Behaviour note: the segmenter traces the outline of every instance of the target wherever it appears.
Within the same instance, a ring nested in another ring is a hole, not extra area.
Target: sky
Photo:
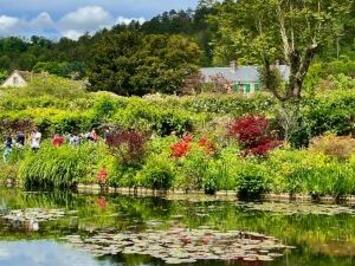
[[[0,0],[0,36],[20,36],[29,37],[33,35],[40,35],[52,39],[57,39],[61,37],[67,37],[72,39],[76,39],[83,34],[87,32],[92,33],[103,28],[109,28],[118,23],[128,23],[133,19],[143,22],[163,12],[173,9],[179,9],[194,8],[197,4],[198,0]]]

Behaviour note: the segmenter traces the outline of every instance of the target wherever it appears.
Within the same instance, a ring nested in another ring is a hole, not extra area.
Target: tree
[[[182,85],[184,78],[197,70],[197,65],[199,61],[200,51],[197,45],[187,38],[177,35],[146,35],[136,32],[130,32],[126,31],[118,34],[111,34],[106,36],[98,43],[94,60],[90,70],[89,80],[92,90],[105,90],[114,92],[120,95],[137,95],[141,96],[147,93],[161,92],[166,93],[174,93],[178,91]]]
[[[302,95],[303,84],[311,63],[317,54],[327,47],[328,43],[333,42],[340,34],[342,18],[349,15],[352,0],[259,0],[229,0],[217,5],[217,15],[210,20],[218,26],[219,32],[218,50],[234,53],[236,58],[243,62],[256,63],[262,66],[262,73],[265,88],[270,91],[281,102],[284,125],[287,129],[287,139],[299,125],[298,109]],[[278,60],[290,66],[290,74],[287,83],[276,82],[278,77],[273,65]]]

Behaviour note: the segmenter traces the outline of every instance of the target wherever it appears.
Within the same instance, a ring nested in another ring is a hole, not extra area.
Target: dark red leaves
[[[269,136],[268,131],[269,121],[265,117],[259,116],[254,116],[250,115],[242,118],[237,119],[230,124],[229,129],[229,134],[233,137],[237,139],[244,149],[244,153],[247,155],[263,156],[273,149],[281,145],[281,142]]]
[[[133,130],[123,130],[111,134],[106,138],[106,142],[109,147],[119,158],[125,164],[132,164],[139,163],[143,158],[145,154],[145,144],[146,140],[145,136],[141,133],[137,131]]]

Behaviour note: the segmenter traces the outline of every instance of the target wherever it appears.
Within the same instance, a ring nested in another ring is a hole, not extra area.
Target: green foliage
[[[173,185],[176,174],[175,171],[176,171],[175,166],[172,160],[166,156],[165,157],[161,154],[156,155],[154,154],[147,158],[147,163],[144,165],[142,170],[138,174],[137,179],[140,186],[146,187],[154,189],[169,189]]]
[[[45,76],[39,75],[41,76],[35,76],[28,86],[20,88],[10,88],[5,90],[5,98],[8,97],[19,98],[30,97],[34,98],[41,97],[48,97],[52,96],[58,98],[69,100],[71,99],[82,98],[86,96],[86,93],[83,85],[81,81],[75,81],[59,77],[49,75],[49,76],[43,75]]]
[[[4,82],[6,80],[8,73],[7,75],[7,71],[4,71],[0,69],[0,83]]]
[[[332,195],[336,198],[340,198],[345,195],[354,193],[354,170],[352,161],[341,162],[331,157],[322,154],[304,150],[299,151],[291,150],[278,150],[273,152],[268,160],[264,162],[265,166],[270,174],[270,178],[272,181],[272,190],[276,192],[286,192],[291,194],[300,193],[310,194],[316,197],[323,195]]]
[[[125,108],[118,109],[114,116],[111,118],[112,123],[116,124],[124,128],[138,128],[145,131],[153,131],[163,136],[168,135],[174,132],[181,134],[186,131],[191,131],[197,123],[203,119],[203,117],[194,114],[185,110],[171,106],[168,108],[152,101],[147,100],[147,101],[137,98],[130,98]]]
[[[321,82],[327,80],[331,77],[335,77],[339,75],[344,75],[348,77],[354,76],[355,72],[355,62],[351,60],[337,60],[329,62],[319,62],[312,64],[307,75],[305,82],[305,87],[307,91],[313,91],[319,86]]]
[[[98,166],[105,156],[105,147],[98,147],[89,143],[88,144],[82,145],[78,148],[64,145],[58,148],[55,148],[48,144],[42,146],[38,152],[28,151],[23,161],[21,161],[19,169],[19,177],[24,183],[26,188],[36,188],[49,189],[57,187],[64,187],[68,188],[73,187],[81,181],[89,179],[95,180]]]
[[[68,78],[73,78],[78,79],[84,76],[84,66],[83,64],[79,62],[75,62],[71,63],[65,62],[57,63],[59,62],[38,62],[33,68],[32,70],[37,73],[46,72],[55,75]]]
[[[208,156],[203,150],[198,147],[193,145],[192,149],[190,151],[187,156],[179,159],[177,159],[178,171],[178,175],[176,179],[176,185],[180,188],[186,190],[199,190],[204,188],[204,181],[206,177],[208,169],[208,160],[209,162]]]
[[[328,131],[332,132],[338,135],[348,135],[352,133],[354,129],[353,120],[355,116],[355,90],[353,88],[346,90],[337,90],[324,93],[320,93],[311,98],[306,99],[303,108],[302,113],[305,119],[306,126],[309,128],[311,137],[318,136],[323,134]]]
[[[200,53],[198,46],[190,40],[184,37],[176,35],[167,36],[165,35],[145,35],[135,32],[123,32],[119,34],[108,35],[98,43],[93,65],[90,71],[89,80],[91,85],[91,89],[95,91],[102,90],[111,91],[125,96],[137,95],[141,96],[148,93],[154,92],[173,93],[178,91],[182,85],[185,77],[197,70],[197,65]]]
[[[236,189],[239,197],[243,199],[247,199],[260,198],[262,194],[268,192],[270,188],[270,181],[269,176],[265,168],[262,164],[258,163],[257,159],[246,159],[240,163],[238,168],[236,172]]]
[[[263,1],[255,0],[248,0],[232,1],[225,1],[216,4],[216,13],[212,15],[210,19],[211,23],[217,27],[219,33],[215,35],[215,61],[225,63],[237,57],[241,63],[257,63],[263,65],[265,60],[273,63],[277,59],[282,59],[292,65],[295,61],[289,60],[295,48],[299,54],[303,54],[313,45],[320,45],[324,48],[329,48],[328,44],[333,44],[335,39],[342,35],[344,30],[343,26],[347,18],[351,18],[350,12],[352,5],[351,1],[342,1],[332,0],[324,1],[318,5],[318,1],[314,0],[303,2],[276,1],[272,0]]]
[[[241,158],[238,157],[239,149],[232,145],[226,148],[221,150],[219,154],[216,155],[213,160],[209,160],[207,172],[203,181],[205,191],[213,194],[214,192],[222,190],[234,190],[236,187],[236,175]]]

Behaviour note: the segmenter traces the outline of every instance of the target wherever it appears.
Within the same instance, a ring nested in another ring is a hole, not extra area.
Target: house
[[[28,85],[28,83],[32,81],[33,77],[33,73],[31,72],[25,71],[21,71],[15,70],[5,81],[1,86],[2,87],[24,87]]]
[[[259,91],[261,88],[260,75],[258,70],[258,66],[237,66],[233,61],[229,67],[218,67],[202,68],[200,71],[206,83],[213,82],[214,77],[223,77],[231,86],[231,90],[238,92],[251,93]],[[278,69],[284,81],[288,80],[290,73],[290,68],[285,65],[275,65]]]

